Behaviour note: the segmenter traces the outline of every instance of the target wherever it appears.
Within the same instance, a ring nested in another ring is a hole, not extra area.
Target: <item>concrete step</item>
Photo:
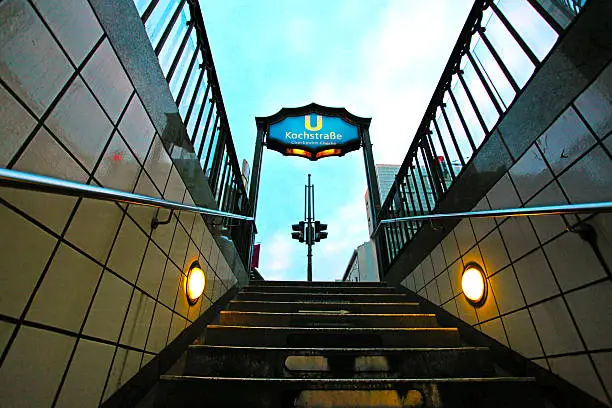
[[[259,286],[263,287],[284,286],[284,287],[291,286],[317,286],[319,287],[323,286],[332,287],[390,287],[386,282],[340,282],[318,281],[311,282],[301,281],[250,281],[248,286]]]
[[[162,376],[159,386],[156,407],[215,407],[284,408],[288,407],[309,408],[360,408],[367,407],[396,408],[400,407],[455,408],[541,408],[543,404],[533,378],[522,378],[506,377],[502,378],[426,379],[309,379],[240,378],[177,376]]]
[[[196,376],[264,378],[421,378],[491,377],[495,374],[488,349],[479,347],[439,348],[281,348],[259,347],[238,347],[195,345],[189,348],[184,375]]]
[[[209,325],[206,332],[205,343],[211,345],[245,346],[282,347],[424,347],[455,347],[461,345],[457,328],[320,328],[288,327],[257,327]]]
[[[260,292],[241,292],[236,295],[236,300],[269,301],[295,301],[299,302],[304,301],[342,302],[351,303],[351,302],[364,303],[405,302],[411,300],[405,295],[396,293],[376,294],[351,294],[339,293],[333,294],[315,293],[293,292],[274,293]]]
[[[294,313],[306,311],[333,311],[337,312],[341,311],[360,314],[393,313],[420,313],[419,303],[413,302],[366,303],[360,302],[354,302],[348,303],[344,302],[290,301],[290,302],[233,300],[229,303],[228,310],[241,311],[275,312],[284,313]]]
[[[313,285],[269,286],[265,287],[249,285],[242,288],[241,292],[245,292],[249,293],[253,292],[272,293],[317,293],[340,294],[397,294],[397,290],[395,288],[387,286],[317,286]]]
[[[340,312],[311,312],[289,313],[252,312],[236,311],[221,311],[219,325],[241,326],[308,327],[376,327],[382,328],[397,327],[439,327],[435,314],[355,314]]]

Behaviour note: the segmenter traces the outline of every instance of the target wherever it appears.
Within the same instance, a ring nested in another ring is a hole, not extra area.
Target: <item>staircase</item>
[[[383,283],[258,281],[246,286],[221,314],[219,324],[207,326],[205,345],[192,345],[188,351],[184,376],[162,376],[156,402],[156,407],[365,407],[517,407],[526,408],[543,406],[534,379],[497,376],[487,349],[463,345],[456,328],[439,328],[435,315],[421,313],[417,302]]]

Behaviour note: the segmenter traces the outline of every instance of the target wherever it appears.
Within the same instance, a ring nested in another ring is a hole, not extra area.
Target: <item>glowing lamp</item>
[[[312,156],[312,154],[306,150],[294,148],[288,148],[286,151],[287,154],[292,155],[303,156],[301,157],[311,158]]]
[[[324,150],[316,154],[316,158],[318,159],[318,158],[330,156],[335,155],[340,155],[341,151],[340,149],[326,149],[328,150]]]
[[[187,277],[186,286],[186,291],[188,303],[192,305],[196,304],[198,300],[201,296],[204,291],[206,284],[206,278],[204,272],[197,261],[196,261],[191,264]]]
[[[467,265],[462,276],[462,286],[463,292],[469,303],[477,307],[481,306],[485,303],[487,292],[487,284],[485,275],[481,267],[473,263]]]

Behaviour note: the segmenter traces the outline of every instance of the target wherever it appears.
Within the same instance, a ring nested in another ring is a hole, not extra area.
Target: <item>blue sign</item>
[[[313,114],[302,116],[288,117],[281,121],[270,126],[269,131],[268,140],[277,142],[283,145],[308,151],[313,152],[329,149],[339,148],[352,142],[357,142],[359,138],[358,130],[357,126],[350,124],[338,117],[331,117]]]

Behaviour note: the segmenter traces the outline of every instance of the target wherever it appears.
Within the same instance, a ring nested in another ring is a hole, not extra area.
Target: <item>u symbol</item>
[[[316,125],[315,127],[311,126],[311,119],[310,121],[311,116],[306,114],[305,119],[305,128],[308,130],[313,131],[317,131],[321,129],[322,127],[322,116],[320,115],[316,115],[317,121]]]

